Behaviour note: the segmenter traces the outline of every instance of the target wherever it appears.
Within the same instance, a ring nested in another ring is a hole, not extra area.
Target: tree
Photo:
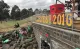
[[[24,18],[28,17],[28,10],[26,9],[22,9],[21,13],[21,17]]]
[[[10,11],[5,9],[3,12],[4,16],[3,14],[4,18],[5,19],[10,18],[9,12]]]
[[[39,9],[35,9],[34,13],[37,14],[39,14]]]
[[[49,14],[50,12],[51,11],[47,9],[43,9],[43,13],[45,14]]]
[[[18,6],[16,5],[15,4],[13,8],[12,6],[11,14],[11,18],[15,20],[19,20],[20,18],[20,10]]]
[[[4,0],[0,1],[0,20],[5,20],[3,19],[9,18],[9,5],[3,2],[5,1],[2,1]]]
[[[40,9],[35,9],[34,13],[37,14],[41,14],[43,11]]]
[[[34,14],[33,9],[31,8],[29,8],[28,11],[29,12],[29,16],[35,15]]]

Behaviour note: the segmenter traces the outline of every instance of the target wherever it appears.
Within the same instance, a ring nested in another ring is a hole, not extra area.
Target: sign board
[[[50,14],[52,15],[56,13],[60,13],[64,12],[65,8],[64,4],[53,4],[55,5],[51,5],[50,8]]]
[[[68,13],[64,14],[59,14],[55,15],[43,16],[37,16],[36,22],[41,23],[48,24],[52,24],[65,26],[71,27],[73,22],[72,15],[72,13]]]

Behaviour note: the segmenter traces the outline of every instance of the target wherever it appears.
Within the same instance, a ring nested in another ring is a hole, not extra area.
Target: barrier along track
[[[44,24],[33,22],[33,25],[32,23],[34,31],[38,33],[39,35],[40,33],[41,40],[43,40],[47,42],[50,46],[50,49],[54,49],[54,45],[53,47],[54,43],[52,43],[52,39],[53,40],[60,44],[61,45],[58,49],[60,49],[61,46],[63,47],[61,49],[74,49],[79,48],[80,49],[80,33],[78,32],[73,31],[69,30],[56,27],[51,26]],[[47,33],[47,37],[46,35]],[[58,46],[58,45],[57,44],[57,46]]]

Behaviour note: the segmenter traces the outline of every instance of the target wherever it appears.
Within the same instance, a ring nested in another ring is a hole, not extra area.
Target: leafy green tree
[[[3,2],[5,1],[2,1],[4,0],[0,1],[0,20],[5,20],[3,19],[9,18],[9,5]]]
[[[4,16],[3,14],[4,18],[5,19],[9,19],[10,17],[9,12],[10,11],[5,9],[3,12]]]
[[[43,9],[43,13],[45,14],[49,14],[50,12],[51,11],[47,9]]]
[[[31,8],[28,9],[29,13],[28,12],[29,16],[35,15],[34,14],[33,9]]]
[[[11,14],[11,18],[15,20],[19,20],[20,18],[20,10],[18,6],[16,5],[15,4],[13,8],[12,6]]]
[[[36,14],[40,14],[42,12],[38,9],[35,9],[34,13]]]
[[[26,9],[22,9],[21,14],[21,18],[27,18],[28,16],[28,10]]]

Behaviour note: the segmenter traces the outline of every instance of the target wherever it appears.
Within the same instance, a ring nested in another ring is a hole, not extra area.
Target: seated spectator
[[[27,34],[27,30],[23,27],[19,30],[20,32],[20,34],[26,35]]]
[[[20,27],[19,23],[18,23],[14,25],[16,29],[17,28]]]
[[[33,30],[32,26],[28,26],[27,29],[28,29],[28,33],[32,33],[33,31]]]

